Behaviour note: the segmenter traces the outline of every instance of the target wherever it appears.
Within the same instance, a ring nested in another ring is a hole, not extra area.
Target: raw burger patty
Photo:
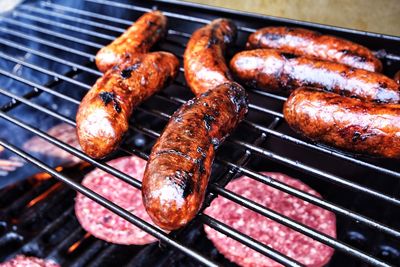
[[[205,213],[244,233],[307,266],[324,266],[329,260],[335,250],[285,226],[241,206],[222,197],[218,197],[212,202],[210,207],[206,209]],[[294,220],[333,237],[336,237],[336,219],[333,213],[316,206],[283,192],[244,176],[229,183],[226,188],[263,206],[271,209]],[[205,230],[209,239],[213,242],[218,251],[231,261],[243,266],[264,266],[273,267],[282,265],[234,240],[206,226]],[[321,197],[318,193],[300,181],[279,173],[271,173],[265,172],[264,174],[286,184],[316,196]]]
[[[23,146],[27,151],[34,152],[49,156],[56,157],[64,161],[62,165],[67,167],[75,165],[82,162],[81,159],[64,150],[37,136],[35,136],[28,140]],[[79,149],[80,147],[78,141],[75,127],[65,123],[61,123],[51,128],[47,132],[50,136],[54,137],[60,141],[64,142],[75,148]]]
[[[81,194],[78,193],[76,198],[75,207],[75,212],[78,219],[83,228],[94,236],[100,239],[117,244],[133,245],[141,245],[150,243],[156,241],[154,237],[148,234],[122,218]],[[137,216],[146,221],[151,222],[150,218],[146,212],[142,202],[142,196],[140,190],[101,170],[96,169],[91,172],[83,179],[82,184]],[[140,158],[133,156],[129,156],[112,160],[108,162],[109,165],[141,181],[145,167],[146,161]]]
[[[54,262],[49,260],[45,260],[33,257],[29,257],[22,255],[17,255],[17,256],[10,260],[6,262],[2,263],[0,263],[0,267],[60,267],[60,265],[59,265]]]

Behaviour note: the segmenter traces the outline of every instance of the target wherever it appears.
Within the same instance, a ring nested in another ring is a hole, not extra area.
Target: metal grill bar
[[[369,224],[367,225],[374,225],[374,223],[371,224],[370,222],[372,221],[368,220],[362,219],[359,217],[356,219],[362,221],[360,222],[365,222]],[[380,230],[382,230],[388,233],[393,234],[394,234],[394,232],[390,230],[388,232],[388,229],[385,229],[385,227]],[[184,100],[177,98],[173,99],[175,100],[179,99],[179,103],[181,103],[185,102]],[[164,114],[162,114],[164,117],[168,119],[169,117],[168,115]],[[250,144],[237,143],[242,146],[245,145],[245,146]],[[79,103],[79,101],[74,100],[74,103]],[[64,118],[63,121],[65,121],[69,123],[71,123],[71,121],[66,121]],[[36,85],[34,86],[38,87],[41,85]],[[146,111],[145,109],[141,109],[142,111]],[[340,178],[337,180],[341,181],[342,179]],[[360,186],[358,186],[363,189],[365,188]],[[91,87],[88,85],[84,87]],[[58,113],[58,119],[60,115]],[[349,213],[343,213],[347,215]],[[386,197],[385,195],[382,196]],[[376,226],[377,225],[373,226],[376,227]],[[154,116],[154,111],[153,114]],[[379,223],[378,226],[379,228]],[[270,130],[269,128],[268,130]]]
[[[160,229],[155,227],[117,205],[109,201],[95,192],[75,182],[71,179],[61,174],[49,166],[34,157],[1,139],[0,140],[0,145],[1,145],[24,159],[40,168],[76,191],[95,201],[121,217],[138,227],[144,230],[157,238],[166,244],[167,244],[176,248],[200,262],[208,266],[213,266],[217,267],[218,265],[214,262],[205,258],[193,250],[186,247],[179,242],[172,239]]]
[[[389,266],[384,263],[366,254],[330,237],[326,240],[323,234],[311,229],[303,229],[301,225],[276,213],[270,211],[249,200],[213,184],[210,188],[223,196],[290,227],[334,247],[347,252],[351,255],[378,266]],[[217,160],[225,165],[244,173],[257,180],[316,204],[354,219],[357,214],[293,188],[284,185],[268,177],[237,164],[219,159]],[[245,124],[265,134],[269,134],[287,141],[306,147],[316,149],[321,152],[326,153],[398,178],[400,174],[396,172],[326,149],[280,133],[276,131],[246,120]],[[205,215],[200,215],[206,224],[240,241],[282,263],[295,267],[297,263],[283,255],[279,254],[245,235],[225,227],[222,223],[213,220]],[[312,172],[317,176],[327,178],[327,173],[296,162],[292,161],[254,145],[237,140],[227,140],[239,146],[259,154],[265,157],[300,169],[308,173]],[[54,144],[102,169],[107,165],[93,160],[81,152],[58,140],[12,117],[1,111],[0,116],[27,130],[31,131]],[[81,70],[97,75],[101,73],[91,69],[20,45],[14,46],[16,43],[0,39],[0,43],[29,52],[74,68],[74,71]],[[331,180],[382,199],[395,205],[399,205],[399,200],[387,196],[364,187],[328,174]],[[23,103],[75,126],[75,122],[57,113],[37,105],[26,99],[12,94],[0,88],[0,93]],[[42,6],[46,6],[79,14],[100,18],[106,20],[131,25],[128,21],[115,18],[87,11],[83,11],[46,2],[42,2]],[[70,102],[78,104],[77,100],[64,96],[52,90],[0,69],[0,74],[4,75],[27,84],[33,87],[53,94]],[[28,67],[68,82],[75,83],[76,81],[66,76],[57,74],[1,53],[0,57]],[[33,159],[31,162],[53,175],[50,171],[56,172],[41,162],[10,144],[0,140],[1,144],[20,156]],[[66,15],[56,16],[64,19],[119,32],[124,31],[120,28],[83,19],[78,20]],[[360,217],[367,219],[360,220],[367,225],[399,238],[399,232],[365,217]],[[51,35],[69,40],[56,32],[9,19],[9,23]],[[143,12],[151,9],[107,1],[87,0],[91,2],[135,10]],[[163,12],[168,16],[208,24],[209,20],[194,18],[169,12]],[[251,109],[278,117],[283,117],[280,113],[257,106],[253,104]],[[154,115],[167,119],[171,116],[163,112],[139,107],[139,111],[145,111]],[[80,33],[84,33],[82,29],[66,24],[50,22],[53,25]],[[25,14],[17,11],[16,15],[50,25],[48,20]],[[51,16],[50,11],[40,9],[30,6],[22,6],[23,9]],[[106,167],[105,170],[120,178],[125,179],[132,184],[132,177],[116,172]],[[185,100],[159,93],[157,97],[167,100],[181,103]],[[145,132],[155,137],[160,134],[152,130],[136,125],[131,127]],[[286,98],[255,90],[251,92],[284,101]],[[60,179],[76,190],[82,193],[85,189],[78,190],[79,184],[69,184],[68,178],[61,175]],[[59,44],[33,37],[42,43],[59,49]],[[108,208],[114,204],[103,199],[99,202]],[[102,47],[102,45],[92,42],[86,43],[78,42],[85,45]],[[70,50],[66,47],[65,51],[77,54],[85,53],[78,50]],[[171,33],[186,37],[191,35],[170,30]],[[15,34],[15,36],[32,40],[30,35],[26,37],[21,33]],[[86,54],[90,61],[93,61],[94,55]],[[12,34],[8,29],[0,27],[0,30]],[[89,89],[90,85],[81,83],[83,88]],[[135,187],[140,188],[140,183],[136,179]],[[248,28],[243,27],[240,29],[249,32]],[[93,191],[96,203],[97,195]],[[119,215],[118,206],[114,205]],[[132,214],[124,214],[123,218]],[[68,39],[72,41],[75,37]],[[250,28],[250,32],[255,30]],[[89,31],[93,34],[97,32]]]
[[[83,44],[89,46],[94,47],[99,49],[103,47],[103,46],[97,43],[92,42],[84,40],[71,36],[53,31],[49,30],[36,26],[32,25],[12,19],[8,18],[2,18],[2,20],[10,24],[19,26],[32,30],[47,34],[64,39],[77,43]]]
[[[378,266],[387,266],[385,265],[380,265],[381,262],[364,253],[313,229],[285,217],[277,213],[267,209],[245,198],[239,196],[232,192],[214,184],[209,187],[219,194],[237,203],[253,210],[269,218],[285,225],[317,240],[321,242],[367,262],[375,264]],[[272,250],[263,244],[233,229],[214,219],[210,220],[207,215],[201,214],[209,219],[206,222],[209,226],[220,230],[225,234],[242,242],[252,248],[266,255],[271,257],[280,262],[289,266],[298,266],[296,262],[291,260],[284,255]],[[75,155],[82,158],[87,156],[81,152],[41,131],[30,126],[0,111],[0,117],[4,118],[25,129],[33,132],[39,136]],[[281,262],[281,257],[287,258],[288,261]],[[133,185],[140,189],[141,183],[136,180],[136,182],[140,186]],[[92,163],[98,165],[95,160],[91,159]],[[275,253],[279,253],[280,257],[274,258],[276,256]],[[102,168],[101,163],[98,167]]]
[[[296,143],[298,145],[306,146],[334,156],[336,156],[361,165],[381,172],[387,174],[391,175],[395,177],[400,178],[400,173],[377,166],[340,153],[318,146],[314,145],[292,137],[282,134],[271,129],[265,129],[265,127],[246,121],[244,122],[257,128],[264,131],[264,132],[272,134],[277,137]],[[250,103],[250,108],[278,117],[283,118],[283,116],[281,113],[277,112],[251,104]],[[284,101],[287,99],[285,97],[278,96],[270,93],[257,90],[249,90],[252,92],[265,96]],[[90,15],[95,18],[97,14],[99,18],[101,14],[90,12]],[[42,2],[43,5],[51,6],[55,4],[45,2]],[[68,10],[75,13],[78,9],[68,8]],[[131,25],[131,22],[123,20],[125,24]],[[100,25],[106,29],[106,24],[98,23]],[[177,43],[183,47],[186,47],[186,45],[181,43]],[[105,16],[109,19],[107,20],[112,20],[112,17]],[[123,31],[122,27],[117,29],[119,29]],[[98,71],[99,75],[102,74]],[[71,17],[69,20],[73,20]],[[88,12],[84,12],[85,14]],[[177,32],[173,31],[175,33]]]
[[[139,7],[127,4],[119,3],[106,0],[84,0],[87,2],[92,2],[98,4],[111,6],[131,10],[141,12],[148,12],[152,10],[148,8]],[[207,24],[211,22],[211,20],[195,17],[188,16],[180,14],[169,12],[163,11],[164,14],[169,17],[178,19],[186,21],[196,22],[204,24]],[[237,29],[246,33],[252,33],[256,31],[256,29],[246,27],[240,26]],[[400,56],[395,55],[389,53],[385,54],[385,58],[396,61],[400,61]],[[360,33],[359,31],[350,29],[340,28],[335,29],[343,32],[356,33]],[[289,19],[279,18],[274,17],[275,20],[279,20],[285,23],[291,23],[294,21]],[[383,35],[379,34],[369,33],[363,32],[363,34],[370,36],[376,37],[380,37]],[[315,27],[315,24],[302,21],[302,24],[310,26]],[[331,26],[323,25],[317,25],[321,28],[331,29]],[[394,38],[397,40],[395,36],[385,36],[388,38]],[[179,1],[172,0],[171,2],[179,3]],[[159,2],[163,3],[163,0],[156,0]],[[186,5],[190,5],[190,3],[185,3]],[[374,53],[378,53],[375,50]]]
[[[371,262],[373,259],[361,252],[346,245],[344,245],[340,242],[328,237],[323,234],[306,227],[286,218],[282,219],[283,217],[276,213],[271,212],[265,209],[261,214],[286,225],[307,235],[328,245],[332,246],[349,254]],[[89,159],[90,163],[102,169],[103,169],[103,166],[94,160],[88,157],[81,152],[62,142],[61,142],[45,133],[31,127],[22,122],[12,118],[1,111],[0,116],[10,121],[19,126],[31,131],[54,144],[83,159]],[[230,199],[241,205],[245,206],[252,209],[255,209],[252,202],[244,198],[238,197],[232,199],[232,193],[234,197],[235,195],[231,192],[223,189],[215,185],[211,185],[213,189],[217,190],[217,193],[223,192],[223,196],[228,195]],[[26,104],[30,102],[14,95],[13,97],[19,101],[24,101]],[[134,186],[140,189],[140,183],[136,179],[136,183]],[[43,108],[37,105],[31,103],[31,105],[40,108],[42,111]],[[260,212],[260,207],[254,211]],[[127,182],[131,184],[131,178]],[[75,126],[74,122],[69,121],[69,123],[73,123]],[[5,92],[9,95],[11,93]],[[1,89],[0,93],[3,93]],[[51,112],[50,110],[45,112]],[[239,167],[236,164],[235,167]]]

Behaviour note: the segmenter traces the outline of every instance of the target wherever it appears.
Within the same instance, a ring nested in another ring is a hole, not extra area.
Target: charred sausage
[[[198,30],[193,34],[186,49],[184,57],[185,65],[185,75],[189,86],[197,97],[189,101],[176,111],[153,148],[143,177],[142,190],[144,205],[152,220],[161,227],[168,230],[178,229],[193,219],[202,206],[214,158],[216,147],[232,132],[247,113],[248,105],[247,95],[243,87],[232,81],[222,53],[226,47],[233,39],[235,32],[235,27],[230,21],[223,19],[218,19]]]
[[[270,48],[279,50],[283,52],[307,57],[311,57],[323,60],[341,63],[355,68],[364,69],[370,71],[375,71],[380,72],[382,69],[382,63],[373,54],[368,48],[344,39],[338,37],[327,35],[323,35],[317,32],[300,28],[278,27],[267,27],[259,30],[249,36],[246,46],[250,49],[263,48]]]
[[[266,90],[287,93],[300,86],[309,86],[321,88],[325,90],[334,92],[345,96],[354,97],[366,100],[384,103],[399,103],[400,99],[399,85],[391,79],[382,74],[354,68],[338,63],[323,61],[290,55],[285,54],[273,49],[257,49],[255,50],[240,52],[233,57],[230,63],[231,70],[239,79],[248,85]]]
[[[160,11],[155,11],[144,14],[129,28],[119,37],[110,44],[100,49],[96,56],[96,65],[100,71],[105,72],[120,62],[128,56],[132,57],[133,54],[140,53],[147,53],[154,44],[165,34],[167,19]]]
[[[238,124],[243,118],[247,111],[247,99],[245,91],[240,85],[233,82],[229,82],[218,86],[184,104],[172,117],[164,131],[153,148],[145,172],[142,187],[143,200],[147,211],[154,222],[159,226],[167,230],[173,230],[183,226],[193,219],[201,207],[204,197],[210,174],[216,148],[224,139]]]
[[[283,112],[287,123],[297,132],[315,141],[320,141],[339,148],[353,152],[362,153],[389,158],[400,158],[400,106],[395,104],[378,104],[370,102],[364,102],[358,99],[343,97],[333,93],[320,91],[312,88],[299,88],[292,92],[292,93],[284,105]]]
[[[80,145],[85,153],[94,158],[102,158],[114,150],[121,141],[124,134],[128,128],[128,121],[133,109],[142,102],[153,94],[161,89],[170,81],[174,79],[178,72],[179,62],[175,56],[169,53],[163,52],[156,52],[145,54],[138,54],[132,59],[128,59],[123,63],[107,71],[102,77],[98,79],[93,87],[82,100],[77,113],[77,133]]]
[[[394,81],[398,84],[400,85],[400,71],[396,72],[396,74],[394,76]]]
[[[235,40],[237,32],[236,27],[230,20],[224,19],[216,19],[209,24],[201,28],[194,32],[187,45],[184,55],[184,61],[185,77],[188,84],[195,95],[198,95],[207,91],[208,90],[213,88],[220,84],[228,82],[232,80],[231,76],[225,62],[224,55],[226,47]]]

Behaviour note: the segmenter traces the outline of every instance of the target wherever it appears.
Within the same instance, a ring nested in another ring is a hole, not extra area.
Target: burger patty
[[[205,210],[206,214],[220,221],[286,255],[307,266],[323,266],[329,261],[335,249],[333,249],[281,224],[222,197],[218,197],[212,202],[210,207]],[[333,213],[276,189],[244,176],[229,183],[226,188],[263,206],[298,222],[306,225],[329,236],[336,237],[336,219]],[[218,251],[231,261],[242,266],[264,266],[273,267],[282,265],[242,244],[205,225],[205,231],[208,237],[214,244]],[[321,197],[316,191],[299,181],[283,174],[265,172],[264,174],[290,186],[316,196]]]
[[[54,262],[50,260],[46,260],[34,257],[30,257],[22,255],[17,255],[12,259],[3,263],[0,263],[0,267],[60,267],[60,265],[59,265]]]
[[[111,243],[129,245],[142,245],[157,241],[154,237],[148,234],[124,219],[113,213],[99,204],[81,194],[78,193],[76,198],[75,207],[75,213],[82,227],[96,237]],[[131,212],[135,215],[148,222],[152,221],[146,212],[143,205],[141,192],[137,189],[106,172],[96,169],[91,172],[83,179],[82,184],[92,190],[114,203]],[[107,164],[141,181],[145,167],[146,161],[140,158],[132,156],[110,160]]]

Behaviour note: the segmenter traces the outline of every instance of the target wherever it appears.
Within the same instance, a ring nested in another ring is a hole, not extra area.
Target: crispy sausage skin
[[[394,80],[396,83],[400,85],[400,71],[399,71],[397,72],[396,72],[394,76]]]
[[[186,80],[194,94],[198,95],[221,84],[232,80],[231,76],[225,62],[224,55],[226,47],[235,40],[237,32],[236,27],[230,20],[224,19],[216,19],[209,24],[195,31],[189,41],[184,54],[184,62],[185,76]]]
[[[154,222],[161,227],[167,230],[173,230],[183,226],[193,219],[201,207],[203,201],[211,170],[216,148],[244,117],[247,112],[247,97],[244,89],[238,83],[230,82],[220,85],[187,102],[179,110],[175,112],[161,136],[153,148],[145,172],[142,187],[143,200],[147,211]]]
[[[121,60],[128,56],[132,57],[133,54],[140,53],[147,53],[154,44],[165,34],[167,21],[166,17],[159,11],[153,11],[143,15],[129,28],[119,37],[110,44],[100,49],[96,56],[96,65],[100,71],[104,72],[121,62]]]
[[[358,153],[364,153],[377,156],[389,158],[400,158],[400,106],[395,104],[379,104],[368,102],[364,102],[358,99],[343,97],[333,93],[320,91],[314,88],[299,88],[292,92],[292,93],[284,105],[283,112],[287,123],[297,132],[315,141],[320,141],[333,146],[346,150]]]
[[[176,111],[153,148],[143,177],[142,190],[144,205],[152,220],[159,226],[167,230],[175,230],[185,225],[193,219],[202,206],[215,154],[215,149],[236,127],[247,113],[248,107],[247,95],[243,87],[232,81],[223,55],[227,45],[231,43],[236,33],[236,27],[227,19],[217,19],[195,32],[190,39],[184,55],[185,75],[189,86],[197,97],[189,101]]]
[[[128,120],[134,108],[150,96],[164,87],[168,82],[173,80],[178,73],[179,61],[174,55],[166,52],[156,52],[145,54],[138,54],[132,59],[127,58],[124,62],[107,71],[102,77],[98,79],[92,88],[83,99],[79,107],[76,118],[77,124],[77,134],[80,145],[85,153],[94,158],[102,158],[114,150],[120,143],[124,134],[128,128]]]
[[[289,93],[294,89],[301,86],[309,86],[321,88],[325,90],[334,92],[345,96],[356,97],[361,99],[383,103],[399,103],[400,99],[399,85],[391,79],[382,74],[354,68],[338,63],[317,60],[304,57],[297,57],[292,55],[288,55],[273,49],[255,49],[257,50],[244,51],[237,54],[231,59],[230,66],[233,74],[249,86],[255,87],[270,91]]]
[[[249,36],[248,41],[246,45],[248,49],[267,48],[276,49],[281,51],[287,53],[329,61],[341,63],[356,68],[380,72],[382,69],[382,63],[373,54],[368,48],[344,39],[338,37],[327,35],[323,35],[317,32],[300,28],[278,27],[267,27],[259,30]]]

